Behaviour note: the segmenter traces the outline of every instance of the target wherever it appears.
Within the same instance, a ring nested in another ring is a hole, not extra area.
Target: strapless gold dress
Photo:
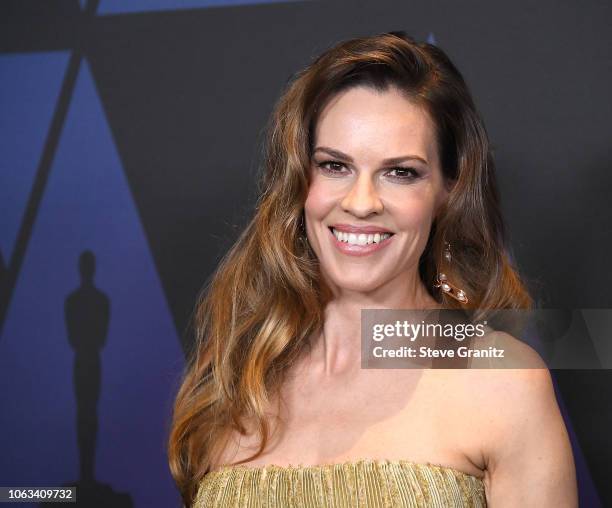
[[[226,466],[205,475],[199,486],[193,508],[350,508],[443,507],[486,507],[484,483],[481,479],[449,467],[398,460],[361,459],[342,463],[311,466],[283,466],[271,465],[252,467],[242,465]]]

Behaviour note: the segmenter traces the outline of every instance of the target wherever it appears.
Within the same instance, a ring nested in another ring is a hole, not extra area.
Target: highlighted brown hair
[[[187,507],[192,505],[199,483],[226,445],[231,429],[245,433],[244,420],[254,421],[260,440],[259,450],[243,463],[260,455],[269,440],[269,426],[263,412],[272,395],[278,392],[286,372],[307,345],[305,339],[322,326],[323,308],[332,296],[321,277],[317,258],[301,237],[300,222],[308,190],[314,127],[324,104],[338,92],[356,86],[366,86],[382,92],[394,86],[429,113],[434,122],[444,175],[455,182],[447,202],[432,226],[430,237],[420,260],[419,271],[424,284],[446,308],[457,308],[460,303],[432,289],[435,275],[441,271],[469,295],[471,308],[530,308],[533,301],[508,257],[491,152],[486,131],[461,74],[441,49],[426,43],[418,43],[401,31],[344,41],[329,49],[291,79],[271,114],[266,137],[263,178],[254,216],[221,263],[198,299],[194,316],[196,334],[193,352],[189,357],[175,404],[168,448],[170,469]],[[443,255],[444,240],[454,246],[451,266]]]

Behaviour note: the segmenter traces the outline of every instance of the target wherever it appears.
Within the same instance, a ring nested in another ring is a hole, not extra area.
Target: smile
[[[388,245],[394,235],[391,233],[374,233],[370,234],[360,233],[350,233],[337,230],[332,227],[328,227],[332,236],[333,242],[337,249],[344,254],[355,256],[363,256],[377,251]]]
[[[350,245],[364,245],[374,243],[379,243],[390,237],[392,233],[359,234],[353,233],[349,233],[342,231],[337,230],[333,227],[329,229],[331,229],[333,234],[339,241],[347,243]]]

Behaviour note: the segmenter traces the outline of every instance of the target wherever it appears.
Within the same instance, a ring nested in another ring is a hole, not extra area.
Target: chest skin
[[[337,463],[365,458],[403,460],[447,466],[481,478],[485,476],[485,459],[483,453],[483,435],[487,436],[487,426],[494,425],[494,420],[482,417],[484,395],[473,396],[474,387],[480,384],[477,378],[482,371],[474,370],[390,369],[365,369],[351,374],[326,377],[299,370],[289,377],[283,386],[279,397],[274,397],[266,411],[273,434],[263,454],[244,463],[248,467],[255,467],[273,464],[284,466],[291,464],[311,465]],[[243,435],[234,432],[218,464],[225,465],[247,458],[257,450],[258,438],[254,433]]]

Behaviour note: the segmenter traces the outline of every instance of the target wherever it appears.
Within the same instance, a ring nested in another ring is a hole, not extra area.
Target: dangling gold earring
[[[434,287],[437,288],[441,288],[443,292],[463,304],[467,304],[469,301],[464,291],[458,288],[449,282],[447,276],[443,273],[438,273]],[[445,242],[444,256],[448,263],[450,263],[452,259],[452,255],[450,249],[450,243]]]

